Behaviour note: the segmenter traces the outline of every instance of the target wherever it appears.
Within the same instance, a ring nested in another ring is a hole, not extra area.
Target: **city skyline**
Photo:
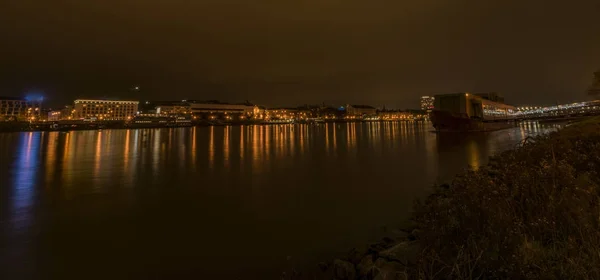
[[[399,108],[417,108],[419,96],[459,92],[500,92],[510,104],[548,104],[573,102],[583,100],[593,72],[599,70],[600,58],[600,23],[595,18],[600,5],[596,0],[581,0],[566,5],[536,1],[457,2],[446,0],[390,2],[386,1],[312,1],[277,3],[266,1],[210,1],[194,2],[149,0],[97,1],[84,2],[10,1],[0,9],[0,16],[6,24],[0,27],[5,55],[1,64],[0,95],[15,95],[27,93],[45,93],[50,103],[62,104],[77,98],[118,96],[124,99],[155,100],[167,95],[176,99],[216,99],[228,101],[248,100],[268,106],[287,106],[306,103],[357,104],[379,104]],[[142,87],[139,91],[131,89],[133,85]]]

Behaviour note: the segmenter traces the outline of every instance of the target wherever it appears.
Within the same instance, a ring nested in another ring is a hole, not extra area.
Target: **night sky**
[[[340,104],[354,103],[401,108],[418,107],[418,96],[464,91],[473,92],[496,91],[504,95],[508,103],[519,105],[576,101],[586,99],[585,91],[592,81],[592,73],[600,68],[600,0],[489,0],[194,0],[0,0],[0,95],[16,96],[29,92],[43,93],[55,107],[78,97],[113,97],[143,99],[216,99],[235,102],[251,101],[266,106],[314,103]],[[135,85],[142,87],[139,94],[128,90]]]

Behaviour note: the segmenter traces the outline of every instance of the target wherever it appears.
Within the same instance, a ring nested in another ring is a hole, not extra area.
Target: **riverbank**
[[[498,154],[492,158],[487,166],[458,175],[451,183],[436,186],[433,194],[415,206],[411,225],[362,250],[352,250],[347,256],[328,263],[320,264],[321,271],[307,277],[311,279],[510,279],[600,279],[600,211],[600,119],[594,117],[575,124],[556,132],[534,138],[527,138],[518,148]]]

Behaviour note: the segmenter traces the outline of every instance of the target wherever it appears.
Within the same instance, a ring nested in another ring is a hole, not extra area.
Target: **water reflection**
[[[230,136],[231,128],[232,127],[228,126],[224,128],[223,147],[223,154],[224,166],[227,167],[228,167],[230,158]]]
[[[37,186],[37,178],[36,174],[41,163],[39,150],[40,148],[40,137],[41,133],[33,132],[21,134],[20,144],[17,150],[17,159],[12,169],[13,173],[12,180],[13,192],[11,198],[11,214],[10,225],[14,232],[20,232],[25,230],[31,225],[33,216],[33,204]]]
[[[0,214],[14,232],[34,233],[33,228],[60,233],[55,236],[39,236],[42,247],[54,249],[38,258],[49,267],[59,267],[42,271],[62,279],[71,272],[64,264],[73,263],[85,266],[84,260],[99,258],[85,248],[91,244],[128,244],[118,247],[123,262],[134,271],[179,271],[181,263],[167,262],[148,268],[147,264],[176,255],[192,267],[214,272],[231,271],[231,262],[273,270],[291,254],[296,260],[322,259],[324,255],[358,245],[375,238],[375,228],[395,223],[408,215],[413,199],[426,194],[433,182],[449,180],[470,165],[476,167],[486,163],[490,155],[513,147],[527,137],[554,130],[556,126],[530,122],[511,129],[487,133],[461,134],[435,134],[429,124],[408,122],[383,123],[337,123],[301,125],[201,127],[173,129],[115,130],[9,134],[0,136],[0,147],[13,153],[0,153],[0,207],[7,210]],[[102,258],[111,267],[120,263],[110,258]],[[45,214],[34,220],[35,208]],[[244,276],[249,270],[234,269]],[[39,257],[32,254],[18,261]],[[17,248],[28,244],[13,242]],[[86,240],[85,236],[94,236],[94,241]],[[266,258],[256,258],[257,251]]]
[[[244,142],[248,141],[244,137],[244,133],[246,130],[244,126],[242,125],[240,128],[240,158],[244,158]]]
[[[56,155],[58,146],[57,143],[58,133],[56,132],[52,132],[54,133],[48,133],[48,140],[47,145],[46,160],[45,164],[46,168],[46,178],[47,182],[51,182],[53,178],[54,173],[57,160],[57,156]]]
[[[208,154],[209,168],[211,168],[211,170],[214,166],[215,150],[214,137],[214,128],[212,125],[209,129],[209,139]]]
[[[100,130],[97,134],[95,146],[94,161],[94,171],[93,176],[96,177],[100,175],[100,170],[102,161],[100,160],[101,154],[101,152],[102,132]]]

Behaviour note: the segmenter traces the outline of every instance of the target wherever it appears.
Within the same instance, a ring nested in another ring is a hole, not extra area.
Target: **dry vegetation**
[[[558,279],[600,279],[600,202],[599,198],[600,174],[600,120],[593,119],[545,136],[529,139],[516,149],[502,153],[492,159],[489,165],[476,171],[470,171],[456,178],[451,184],[437,187],[436,193],[422,203],[417,204],[414,218],[419,228],[418,241],[422,249],[416,265],[411,269],[414,277],[421,279],[521,279],[525,278]]]

